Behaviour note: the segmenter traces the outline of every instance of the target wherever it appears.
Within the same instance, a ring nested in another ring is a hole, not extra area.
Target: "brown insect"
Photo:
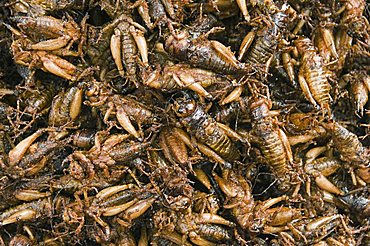
[[[212,117],[206,113],[202,107],[191,98],[187,97],[188,98],[178,98],[173,105],[174,112],[181,118],[181,123],[188,129],[189,133],[195,137],[198,141],[207,145],[219,155],[227,160],[234,160],[239,158],[239,154],[237,149],[235,145],[224,130],[220,128],[216,121]]]
[[[289,141],[284,131],[273,123],[273,118],[270,112],[271,106],[271,102],[263,98],[251,103],[249,108],[253,126],[252,136],[256,138],[255,140],[258,144],[266,161],[271,167],[273,172],[276,176],[279,185],[279,189],[283,190],[287,190],[291,188],[290,184],[292,181],[290,174],[292,169],[291,165],[293,164],[293,156]]]
[[[200,37],[196,39],[191,39],[189,33],[183,30],[176,36],[170,35],[166,40],[165,45],[165,49],[169,54],[182,61],[187,62],[191,65],[197,67],[211,70],[218,73],[229,74],[241,74],[241,75],[249,73],[252,69],[246,64],[239,62],[231,51],[221,43],[217,41],[211,41],[203,37]]]
[[[331,86],[328,80],[329,75],[326,69],[325,69],[323,60],[321,56],[317,54],[317,50],[316,49],[308,38],[300,37],[294,42],[301,57],[301,64],[299,70],[298,80],[302,90],[307,99],[315,106],[319,106],[324,109],[329,110],[330,108],[330,104],[332,100],[330,94]]]

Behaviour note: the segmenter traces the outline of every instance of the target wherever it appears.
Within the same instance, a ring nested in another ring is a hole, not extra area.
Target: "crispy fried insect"
[[[76,42],[81,39],[81,33],[80,28],[76,22],[68,15],[68,21],[66,21],[49,16],[40,16],[35,18],[26,16],[16,16],[11,19],[16,22],[18,27],[30,37],[35,43],[29,43],[24,48],[28,50],[32,50],[55,51],[57,55],[68,56],[78,56],[82,55],[82,42],[78,46],[78,52],[74,52],[70,50],[72,46]]]
[[[47,52],[42,50],[38,51],[39,50],[34,50],[28,51],[23,48],[24,45],[19,40],[15,40],[11,46],[15,62],[23,66],[27,66],[31,70],[35,68],[41,69],[57,76],[65,79],[74,81],[78,79],[76,75],[80,70],[73,64],[66,60],[61,58],[58,56]]]
[[[198,214],[191,211],[186,212],[176,213],[176,211],[158,211],[155,215],[155,223],[159,225],[157,227],[159,230],[159,235],[163,236],[168,233],[167,230],[174,231],[178,232],[186,238],[188,237],[190,241],[196,245],[217,245],[213,242],[227,242],[230,238],[230,233],[228,229],[223,226],[231,227],[235,225],[233,223],[218,215],[214,214],[202,213],[204,214]],[[169,237],[165,237],[174,243],[176,238]],[[171,221],[172,225],[167,225],[167,221]]]
[[[166,127],[161,130],[159,137],[159,144],[162,149],[163,153],[168,160],[172,163],[178,163],[183,166],[184,166],[188,163],[189,159],[188,154],[185,143],[183,141],[179,141],[179,140],[173,127]]]
[[[316,49],[308,38],[300,37],[294,42],[297,48],[299,53],[301,56],[301,63],[298,77],[299,83],[304,94],[309,101],[315,106],[320,106],[321,108],[329,110],[330,108],[330,104],[332,100],[330,94],[331,85],[328,80],[328,73],[324,66],[323,58],[318,54]]]
[[[55,212],[59,211],[64,208],[59,206],[69,202],[69,198],[58,196],[54,202],[51,198],[45,198],[35,201],[27,203],[14,207],[2,212],[0,215],[0,226],[3,226],[21,221],[30,221],[38,219],[41,219],[42,216],[47,218],[52,216]]]
[[[363,14],[364,14],[366,6],[366,1],[358,0],[343,0],[344,4],[336,13],[337,15],[343,13],[340,20],[340,25],[346,26],[347,31],[351,36],[363,38],[364,40],[368,42],[370,37],[369,34],[369,22]]]
[[[285,207],[273,208],[269,208],[287,198],[284,196],[274,198],[261,202],[255,202],[251,192],[251,188],[247,181],[240,175],[236,174],[231,170],[224,169],[222,173],[222,177],[220,177],[216,174],[213,174],[218,185],[225,195],[226,195],[228,203],[223,205],[225,209],[231,209],[233,215],[235,216],[238,223],[243,229],[248,229],[251,233],[256,232],[263,231],[267,233],[272,233],[271,229],[275,226],[284,225],[301,216],[301,214],[298,210]]]
[[[239,62],[231,51],[221,43],[213,40],[211,41],[202,36],[192,40],[189,33],[183,30],[176,36],[171,35],[166,39],[165,46],[166,51],[179,60],[188,62],[191,65],[197,67],[211,70],[218,73],[229,74],[248,74],[252,69],[246,64]]]
[[[75,151],[68,157],[70,173],[75,179],[81,180],[88,176],[89,180],[93,182],[96,171],[96,168],[102,169],[103,174],[102,177],[116,179],[112,173],[116,173],[118,176],[127,171],[123,170],[116,170],[112,168],[108,168],[119,162],[125,162],[134,158],[141,154],[151,145],[151,141],[139,142],[127,141],[131,135],[113,134],[108,136],[102,144],[98,141],[89,151]]]
[[[78,0],[26,0],[22,1],[17,1],[11,6],[13,11],[28,14],[34,16],[42,16],[46,14],[46,12],[49,12],[72,9],[75,10],[80,10],[84,9],[87,5],[95,0],[88,1]]]
[[[140,25],[132,20],[133,19],[124,14],[118,17],[111,23],[104,27],[103,32],[110,32],[110,30],[114,29],[114,33],[111,37],[110,42],[110,47],[111,53],[120,75],[123,77],[125,74],[122,63],[124,64],[126,70],[127,76],[126,74],[127,79],[137,87],[139,86],[137,74],[137,66],[139,66],[137,59],[137,54],[139,49],[142,60],[143,65],[147,67],[148,61],[148,56],[147,45],[146,41],[144,37],[145,28]]]
[[[41,142],[37,142],[29,146],[28,150],[20,160],[9,167],[8,172],[11,177],[16,178],[27,176],[32,176],[38,174],[42,170],[48,166],[48,162],[54,157],[54,155],[64,148],[63,144],[69,139],[60,142],[52,140],[49,140]],[[16,148],[20,145],[18,144]]]
[[[73,121],[77,119],[81,111],[82,106],[83,94],[83,89],[77,86],[73,86],[68,89],[64,92],[62,91],[54,98],[52,106],[49,115],[49,123],[48,121],[49,126],[64,126]]]
[[[217,122],[221,122],[223,123],[230,122],[236,119],[241,120],[247,115],[249,114],[249,110],[248,105],[249,98],[244,96],[245,97],[241,97],[236,101],[226,105],[224,105],[219,109],[212,113],[213,116]]]
[[[126,227],[130,227],[131,221],[139,217],[148,210],[155,201],[157,197],[150,194],[146,194],[150,198],[146,198],[145,199],[145,194],[141,194],[144,198],[140,198],[140,193],[136,192],[134,185],[130,184],[125,185],[111,186],[111,187],[101,190],[95,197],[91,206],[88,211],[89,216],[93,217],[96,222],[104,228],[106,238],[109,238],[111,231],[110,227],[106,222],[101,219],[101,216],[108,217],[118,215],[117,222],[122,226]]]
[[[54,85],[47,85],[45,86],[41,85],[40,82],[39,80],[36,84],[40,84],[37,88],[38,89],[28,89],[24,90],[20,96],[20,98],[21,104],[24,109],[24,112],[36,115],[37,114],[45,114],[45,112],[51,105],[53,98],[54,97],[56,93],[56,89]]]
[[[331,135],[335,149],[340,153],[340,159],[344,161],[349,163],[353,168],[361,164],[368,165],[368,149],[364,147],[356,135],[348,130],[337,122],[332,122],[334,123],[329,123],[325,125],[325,126]]]
[[[273,173],[275,174],[279,184],[279,189],[284,190],[289,190],[291,187],[291,173],[293,161],[293,157],[289,142],[284,131],[274,124],[273,119],[270,114],[271,102],[265,99],[260,99],[250,103],[250,111],[253,127],[252,135],[253,135],[257,138],[256,140],[269,166],[271,166]]]
[[[147,26],[151,29],[157,26],[160,28],[165,25],[173,32],[173,20],[177,20],[181,21],[183,15],[182,10],[180,6],[187,2],[186,0],[182,2],[182,1],[176,3],[176,5],[173,1],[167,0],[147,0],[147,6],[145,6],[145,2],[138,7],[139,13]],[[176,10],[175,12],[175,8],[177,8]]]
[[[229,203],[224,205],[224,208],[232,209],[232,212],[240,226],[245,229],[252,228],[253,209],[255,205],[253,197],[252,197],[250,185],[248,183],[244,178],[238,175],[231,171],[224,171],[221,177],[214,175],[214,177],[218,185],[225,195],[228,197]]]
[[[8,208],[19,204],[23,201],[30,202],[42,198],[50,196],[51,194],[50,192],[46,191],[45,187],[42,187],[43,182],[48,182],[51,178],[49,177],[41,176],[41,178],[37,177],[31,180],[22,182],[9,182],[2,187],[0,195],[1,200],[0,205],[0,210],[2,211]]]
[[[124,96],[116,94],[105,84],[101,82],[93,82],[91,83],[87,83],[86,86],[85,95],[88,99],[88,101],[84,103],[90,106],[95,107],[103,114],[105,123],[109,124],[109,117],[115,114],[115,119],[116,118],[120,126],[124,128],[128,132],[140,140],[143,136],[143,132],[138,132],[133,125],[132,121],[134,121],[139,127],[141,131],[141,124],[154,124],[159,122],[159,117],[147,106],[136,100],[131,96]],[[114,122],[113,125],[117,125]]]
[[[186,98],[178,98],[173,105],[174,112],[181,118],[181,123],[188,129],[189,133],[195,137],[198,141],[207,145],[212,149],[218,154],[227,160],[234,160],[239,158],[239,154],[237,149],[235,145],[224,130],[220,128],[216,121],[209,115],[203,109],[194,99],[188,97]]]
[[[207,70],[195,68],[191,68],[191,67],[185,64],[176,64],[174,65],[165,65],[160,71],[156,70],[148,74],[145,73],[143,77],[148,79],[144,79],[143,84],[151,88],[160,89],[164,91],[170,91],[184,88],[188,88],[199,94],[201,96],[211,99],[212,95],[203,88],[216,84],[224,84],[226,79],[224,80],[217,74]]]
[[[370,213],[370,206],[369,191],[365,188],[356,189],[355,185],[353,184],[353,180],[346,174],[338,173],[331,179],[333,183],[346,192],[340,196],[335,196],[332,201],[338,208],[352,212],[349,215],[353,218],[357,219],[357,220],[361,221],[369,217]]]
[[[342,80],[345,82],[349,82],[350,84],[350,90],[352,102],[354,105],[356,110],[356,114],[360,117],[362,117],[364,112],[364,108],[367,102],[368,102],[368,98],[370,82],[370,77],[363,72],[365,71],[356,71],[342,76]]]
[[[118,161],[123,162],[134,158],[142,153],[152,144],[150,140],[146,142],[141,142],[137,143],[129,142],[126,143],[124,142],[115,146],[115,147],[110,150],[109,155],[110,157],[116,161]]]
[[[339,57],[337,53],[333,31],[328,28],[320,27],[316,30],[315,34],[315,38],[314,41],[315,45],[318,49],[319,54],[323,59],[323,63],[327,64],[331,61],[332,57],[335,60],[339,58]]]
[[[317,185],[317,186],[326,191],[335,194],[341,195],[344,193],[343,192],[325,177],[329,176],[334,173],[342,166],[339,160],[335,158],[331,157],[322,157],[311,162],[311,161],[306,163],[305,168],[304,168],[306,173],[313,176]],[[307,191],[310,195],[309,187],[307,187]]]
[[[155,183],[157,187],[161,189],[166,198],[165,197],[166,204],[167,204],[177,210],[183,209],[189,207],[190,202],[192,201],[188,198],[193,196],[194,189],[190,184],[189,186],[188,172],[183,169],[176,164],[178,163],[172,164],[168,163],[163,157],[161,157],[158,151],[150,150],[149,153],[149,157],[150,163],[154,166],[151,169],[151,173],[149,176],[153,183]]]
[[[282,244],[290,245],[294,245],[298,243],[298,241],[302,242],[302,241],[306,244],[311,244],[319,242],[322,239],[328,236],[340,223],[341,214],[334,214],[336,215],[318,217],[299,220],[292,224],[288,226],[291,232],[280,232],[279,236]],[[280,231],[276,231],[276,233]]]
[[[267,28],[263,29],[261,34],[258,35],[252,46],[247,54],[246,61],[252,64],[257,64],[266,65],[273,56],[282,37],[281,32],[285,29],[287,25],[289,20],[288,16],[292,9],[288,4],[284,4],[281,9],[272,15],[272,21]],[[244,39],[240,47],[238,60],[241,60],[248,49],[252,43],[256,35],[256,31],[251,31]]]

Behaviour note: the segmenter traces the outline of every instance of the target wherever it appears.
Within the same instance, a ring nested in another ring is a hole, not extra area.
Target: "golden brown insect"
[[[286,128],[288,132],[295,135],[300,134],[307,134],[320,136],[321,135],[326,134],[326,130],[320,125],[320,118],[316,115],[313,113],[292,113],[288,115],[287,116],[286,122],[287,120]]]
[[[140,155],[142,153],[151,145],[151,141],[148,141],[144,142],[134,142],[122,143],[116,146],[112,149],[109,152],[109,156],[116,161],[124,162],[130,159],[132,159],[136,156]]]
[[[16,223],[20,221],[32,221],[44,216],[44,218],[52,216],[56,211],[60,211],[64,207],[56,207],[62,205],[69,202],[69,198],[61,196],[57,196],[54,204],[51,197],[41,199],[27,203],[22,204],[4,211],[0,215],[0,226],[4,226],[10,224]]]
[[[191,65],[197,67],[211,70],[218,73],[229,74],[246,74],[251,71],[251,68],[246,64],[239,62],[231,51],[221,43],[213,40],[211,41],[204,37],[200,37],[192,40],[189,33],[183,30],[176,36],[170,35],[166,40],[164,49],[177,59],[186,62]]]
[[[106,238],[109,238],[110,233],[111,229],[107,223],[101,219],[101,216],[108,217],[118,215],[117,219],[117,223],[125,227],[129,227],[131,225],[131,221],[139,217],[148,210],[155,201],[156,197],[149,194],[147,198],[140,198],[140,194],[135,191],[135,186],[131,184],[127,184],[123,185],[112,186],[108,188],[101,190],[94,198],[91,206],[87,212],[89,216],[93,217],[96,222],[104,228]]]
[[[187,166],[185,165],[188,164],[189,160],[188,154],[185,143],[183,141],[179,141],[178,136],[177,138],[176,131],[175,132],[173,127],[166,127],[161,130],[159,137],[159,144],[166,158],[172,163],[178,163],[183,166]]]
[[[287,198],[284,196],[270,199],[259,203],[255,201],[251,193],[251,188],[245,178],[236,174],[231,170],[224,169],[222,173],[222,177],[220,177],[216,174],[213,175],[218,185],[225,195],[226,195],[228,203],[222,206],[226,209],[231,209],[233,216],[235,216],[238,223],[242,228],[254,232],[263,231],[267,233],[271,233],[274,226],[284,225],[296,218],[301,216],[300,212],[297,210],[285,207],[275,208],[269,208]]]
[[[194,200],[193,211],[202,214],[205,212],[212,213],[210,214],[215,214],[219,211],[220,207],[220,202],[216,195],[214,194],[209,194],[201,192],[200,193],[197,189],[194,193]],[[212,189],[207,187],[207,186],[211,186],[210,182],[209,181],[209,185],[204,185],[210,190]],[[197,170],[196,173],[199,173],[199,170]]]
[[[157,227],[159,230],[159,235],[164,236],[167,234],[167,230],[172,232],[178,233],[189,240],[196,245],[216,245],[215,243],[223,242],[227,242],[230,238],[230,233],[227,227],[231,227],[235,224],[216,214],[211,214],[207,213],[199,214],[195,213],[190,210],[190,211],[179,212],[175,211],[158,211],[155,216],[156,224],[164,224]],[[174,237],[164,237],[172,242],[176,242]],[[172,226],[167,226],[167,221],[171,221]]]
[[[362,144],[356,135],[348,130],[337,122],[332,122],[334,123],[329,123],[325,126],[331,135],[335,149],[340,153],[340,159],[344,161],[349,163],[353,168],[361,164],[368,165],[368,150]]]
[[[323,59],[323,63],[327,64],[331,61],[332,57],[334,60],[339,58],[335,44],[335,40],[334,38],[333,31],[328,28],[322,27],[320,27],[316,30],[314,40],[315,45],[318,49],[319,54]]]
[[[337,174],[331,179],[335,185],[339,187],[346,192],[340,196],[335,196],[332,201],[338,208],[350,211],[350,216],[360,221],[366,219],[370,214],[370,205],[369,192],[366,188],[364,189],[357,189],[350,175],[344,174]]]
[[[292,170],[291,166],[293,163],[293,157],[289,142],[287,137],[283,130],[273,123],[273,119],[270,112],[271,106],[271,102],[263,98],[251,103],[249,107],[253,126],[252,135],[256,137],[256,140],[269,166],[271,166],[273,172],[276,176],[279,185],[279,189],[283,190],[287,190],[291,188],[291,174],[290,170]]]
[[[47,182],[50,181],[50,177],[41,176],[41,178],[36,177],[31,180],[24,182],[17,183],[9,182],[5,184],[3,179],[3,184],[2,191],[0,194],[1,201],[0,204],[0,210],[2,211],[8,208],[19,204],[23,201],[24,202],[28,202],[36,200],[47,197],[52,194],[46,190],[48,189],[42,186],[43,182]]]
[[[178,225],[180,233],[189,235],[190,241],[197,245],[215,245],[215,243],[227,242],[231,238],[230,233],[228,230],[221,226],[217,225],[217,222],[221,224],[221,222],[216,221],[216,217],[219,217],[215,215],[213,219],[215,224],[210,224],[213,220],[207,221],[205,220],[201,222],[202,224],[195,225],[195,229],[185,228],[189,226],[180,220],[184,219],[180,219]],[[199,218],[200,221],[203,218]],[[193,221],[190,225],[194,223]]]
[[[257,35],[255,31],[251,31],[244,39],[240,47],[238,60],[241,60],[244,56],[249,47],[251,51],[247,52],[246,61],[254,65],[259,64],[263,65],[268,64],[268,62],[273,56],[282,37],[282,32],[286,27],[288,23],[289,17],[289,13],[292,9],[288,4],[284,4],[281,9],[276,11],[271,17],[272,21],[268,26],[261,31],[263,33]],[[252,41],[254,43],[252,46]],[[255,38],[256,35],[258,36]]]
[[[182,5],[188,1],[179,2],[175,3],[174,1],[164,0],[163,1],[157,0],[148,0],[137,3],[133,5],[138,5],[137,9],[141,17],[149,29],[152,29],[158,26],[160,29],[166,25],[169,29],[169,30],[173,32],[173,20],[182,21],[183,14]]]
[[[304,167],[306,174],[312,175],[314,178],[317,185],[317,186],[326,191],[335,194],[342,195],[344,191],[342,191],[326,178],[326,177],[331,175],[334,173],[342,166],[340,161],[338,159],[331,157],[323,157],[317,159],[313,161],[308,161]],[[310,188],[308,184],[306,184],[306,188],[309,195],[310,195]]]
[[[143,75],[148,78],[143,80],[143,84],[151,88],[160,89],[164,91],[170,91],[184,88],[188,88],[199,94],[201,96],[211,99],[212,95],[203,88],[205,88],[217,83],[222,84],[226,82],[217,74],[207,70],[195,68],[191,68],[191,67],[185,64],[177,64],[173,65],[166,65],[160,70],[162,71],[156,70],[148,74]]]
[[[87,176],[90,181],[93,181],[95,174],[98,170],[102,170],[103,174],[102,177],[115,179],[114,175],[110,172],[113,172],[119,175],[125,172],[125,169],[115,170],[112,166],[118,162],[124,163],[140,155],[151,145],[151,141],[139,142],[129,141],[130,134],[111,134],[101,143],[98,141],[89,151],[75,151],[68,157],[70,173],[75,179],[82,180]]]
[[[52,106],[49,115],[49,123],[48,121],[49,126],[64,126],[72,122],[77,119],[77,118],[81,112],[83,97],[83,89],[78,86],[73,86],[68,89],[64,92],[62,91],[54,98]]]
[[[366,6],[366,1],[358,0],[343,0],[343,5],[335,14],[339,15],[339,14],[343,13],[340,20],[340,24],[346,27],[348,33],[352,36],[364,38],[367,42],[369,39],[369,22],[364,15],[363,16]]]
[[[194,99],[188,97],[186,98],[178,98],[173,105],[174,112],[181,118],[181,123],[188,129],[189,133],[195,137],[198,141],[207,145],[219,155],[227,160],[234,160],[239,158],[239,154],[237,149],[235,145],[224,130],[220,128],[216,121],[209,115],[203,109]]]
[[[11,7],[13,11],[31,15],[32,16],[41,16],[46,15],[46,12],[50,13],[52,11],[65,10],[69,9],[80,10],[84,9],[85,6],[86,8],[87,3],[83,1],[77,0],[63,0],[59,1],[51,0],[26,0],[20,2],[16,1]],[[88,1],[91,2],[95,0],[93,0],[92,1]]]
[[[356,113],[359,117],[363,117],[364,109],[365,106],[368,101],[368,97],[370,84],[370,77],[363,72],[365,71],[356,71],[342,76],[342,80],[346,83],[350,82],[350,94],[352,102],[355,107],[356,111]]]
[[[96,26],[87,24],[87,40],[83,48],[85,56],[85,60],[86,58],[93,67],[99,67],[99,71],[96,71],[98,77],[100,81],[107,80],[111,80],[113,76],[116,79],[115,84],[119,84],[116,77],[119,76],[119,72],[118,72],[110,50],[110,40],[114,30],[103,31],[105,26]],[[113,75],[112,74],[112,69],[115,69]]]
[[[194,188],[189,184],[189,180],[187,176],[189,172],[180,167],[177,163],[169,163],[161,156],[159,151],[149,150],[149,159],[152,166],[151,169],[151,173],[148,175],[152,181],[152,183],[155,183],[157,187],[161,189],[165,197],[165,204],[176,209],[181,209],[188,208],[191,201],[189,198],[193,196]]]
[[[80,28],[76,22],[68,15],[68,21],[64,21],[50,16],[40,16],[35,18],[26,16],[18,16],[11,19],[16,22],[18,27],[31,39],[37,43],[31,43],[24,47],[28,50],[39,50],[55,52],[56,55],[67,56],[80,56],[82,53],[82,42],[78,46],[78,53],[71,50],[72,45],[78,41],[82,36]],[[85,20],[80,24],[84,25]]]
[[[240,97],[237,101],[224,105],[219,109],[213,113],[213,116],[217,122],[222,122],[224,123],[232,121],[236,119],[240,120],[240,121],[244,119],[249,114],[249,110],[248,105],[249,98],[244,96],[245,97]]]
[[[73,81],[78,79],[76,75],[79,71],[77,67],[68,61],[57,56],[52,54],[50,54],[44,51],[27,51],[23,49],[21,44],[17,40],[12,43],[12,49],[14,57],[15,62],[23,66],[27,66],[31,70],[35,68],[41,69],[57,76],[69,80]]]
[[[335,214],[336,215],[318,217],[299,220],[289,226],[290,232],[279,232],[279,240],[286,245],[297,245],[298,241],[302,242],[302,241],[306,244],[318,243],[323,238],[327,237],[332,231],[334,229],[340,225],[340,221],[341,215]]]
[[[319,106],[324,109],[329,110],[330,108],[330,103],[332,100],[330,94],[331,86],[328,80],[328,73],[324,66],[323,58],[318,54],[316,49],[308,38],[300,37],[294,42],[301,57],[299,73],[298,78],[299,83],[304,94],[309,101],[315,106]]]
[[[85,149],[89,149],[94,145],[95,135],[95,130],[91,129],[83,129],[74,133],[72,139],[73,137],[72,141],[73,145]]]
[[[24,110],[24,112],[36,115],[37,114],[44,114],[51,105],[54,95],[55,97],[56,89],[54,85],[48,85],[44,86],[38,81],[39,82],[35,82],[38,84],[37,89],[28,89],[24,90],[20,96],[21,105],[23,106]]]
[[[121,127],[140,140],[143,136],[141,129],[142,124],[154,124],[159,122],[159,117],[147,106],[142,103],[135,100],[134,97],[115,94],[112,89],[102,82],[96,82],[86,83],[85,95],[88,100],[85,104],[97,108],[103,116],[103,120],[107,125],[111,124],[115,125],[117,123],[109,122],[109,118],[115,113],[115,117]],[[134,122],[140,127],[140,133],[136,130],[132,122]]]
[[[26,176],[33,176],[37,174],[48,166],[48,163],[53,156],[60,151],[63,147],[64,142],[69,140],[65,140],[60,142],[52,140],[40,142],[37,142],[29,146],[28,150],[25,154],[16,164],[12,166],[8,169],[8,173],[15,178]]]
[[[139,86],[137,75],[138,58],[137,57],[139,51],[141,56],[143,65],[147,67],[148,61],[148,56],[147,45],[146,41],[144,37],[145,28],[140,25],[132,20],[133,19],[123,13],[121,16],[117,17],[114,21],[103,28],[102,32],[109,32],[113,29],[114,34],[111,36],[110,43],[110,47],[111,53],[120,75],[126,78],[137,87]],[[124,65],[127,74],[126,76],[124,71],[123,66]]]
[[[68,56],[82,56],[83,53],[82,48],[86,37],[82,37],[79,26],[71,18],[68,23],[50,16],[42,17],[23,17],[21,16],[14,19],[18,21],[22,31],[17,30],[9,25],[7,26],[12,32],[16,39],[14,39],[11,46],[15,62],[21,65],[26,66],[30,69],[38,68],[55,75],[70,80],[76,80],[78,77],[79,69],[72,63],[61,57]],[[79,40],[81,40],[76,51],[72,51],[72,46]],[[85,26],[86,17],[80,25]],[[37,28],[39,32],[33,32],[33,28]],[[22,33],[23,31],[30,35],[28,36]]]

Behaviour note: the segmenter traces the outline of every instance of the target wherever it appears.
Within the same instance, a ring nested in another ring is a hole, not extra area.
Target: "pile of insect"
[[[0,245],[22,246],[31,245],[107,245],[147,246],[280,245],[351,246],[370,245],[370,39],[370,4],[365,0],[48,0],[1,0],[0,9]]]

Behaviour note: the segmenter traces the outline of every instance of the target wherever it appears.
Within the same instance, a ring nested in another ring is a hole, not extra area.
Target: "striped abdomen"
[[[331,86],[329,82],[328,82],[326,70],[325,72],[323,65],[320,61],[316,61],[312,60],[308,62],[307,66],[305,69],[305,78],[308,85],[310,89],[312,95],[316,102],[320,105],[329,105],[329,104],[331,100],[330,94]],[[317,55],[316,58],[318,57]]]

